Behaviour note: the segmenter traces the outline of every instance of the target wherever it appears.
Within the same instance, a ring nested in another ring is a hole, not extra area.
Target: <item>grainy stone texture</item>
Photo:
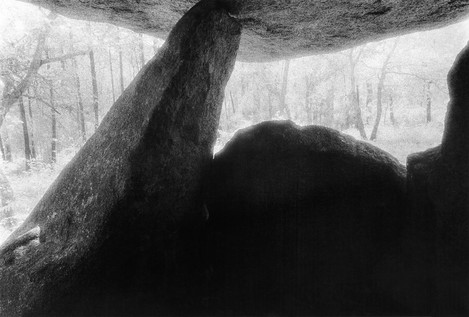
[[[399,300],[400,294],[389,294],[395,290],[404,291],[392,284],[401,283],[399,268],[402,251],[402,231],[405,213],[405,168],[393,157],[380,149],[325,127],[313,126],[301,128],[288,121],[273,121],[259,124],[239,132],[214,159],[208,183],[209,232],[207,258],[214,271],[214,306],[224,313],[240,315],[270,314],[275,315],[357,315],[378,314],[399,315],[409,311]]]
[[[413,0],[400,1],[382,0],[358,0],[352,1],[322,0],[209,0],[225,4],[244,27],[239,56],[241,60],[252,61],[260,61],[339,50],[368,41],[378,40],[390,36],[444,25],[466,16],[469,12],[469,0],[435,0],[431,1]],[[164,37],[178,20],[198,0],[143,0],[139,1],[117,0],[88,0],[84,1],[68,0],[21,0],[44,6],[66,16],[89,20],[114,23],[137,31]]]
[[[222,9],[211,3],[203,3],[194,7],[177,23],[160,52],[138,75],[109,112],[96,132],[60,175],[25,222],[6,242],[0,265],[0,316],[31,314],[126,315],[150,315],[175,313],[168,305],[177,298],[188,298],[191,291],[190,284],[198,278],[191,270],[197,270],[198,257],[194,246],[197,235],[197,223],[204,221],[199,193],[202,172],[211,158],[211,149],[215,140],[224,88],[234,65],[241,33],[239,24]],[[5,248],[30,230],[38,231],[40,227],[39,241],[33,236],[12,254]],[[176,308],[181,311],[186,303],[178,300]],[[185,230],[185,222],[191,222],[191,230]]]
[[[417,256],[421,262],[417,263],[417,267],[426,268],[425,263],[429,263],[428,269],[428,276],[432,282],[430,295],[432,302],[431,313],[439,315],[469,315],[469,124],[469,44],[457,57],[448,75],[448,84],[450,95],[444,133],[441,146],[409,156],[408,161],[408,176],[409,188],[412,206],[411,219],[412,228],[410,234],[417,243],[415,248]]]

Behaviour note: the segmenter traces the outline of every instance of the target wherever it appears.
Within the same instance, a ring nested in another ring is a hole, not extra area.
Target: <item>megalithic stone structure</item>
[[[450,100],[447,111],[444,134],[441,145],[432,149],[409,156],[408,161],[408,182],[412,206],[411,213],[411,235],[414,241],[420,241],[415,248],[415,257],[420,260],[416,264],[416,270],[421,270],[422,266],[427,266],[427,280],[431,281],[427,288],[432,305],[430,313],[438,315],[469,315],[469,127],[468,123],[469,117],[469,43],[457,57],[448,75],[448,86],[450,94]]]
[[[197,255],[191,235],[203,217],[200,193],[202,172],[211,159],[211,150],[215,139],[225,86],[235,63],[242,28],[225,10],[218,1],[202,1],[185,14],[175,26],[159,53],[150,61],[120,97],[104,119],[99,128],[59,176],[22,226],[10,236],[0,251],[0,316],[37,314],[120,315],[162,314],[175,313],[166,305],[174,298],[183,297],[190,292],[190,282],[198,279],[191,267],[197,266]]]
[[[338,0],[318,1],[248,0],[217,0],[227,5],[228,12],[237,17],[243,27],[243,31],[238,59],[242,61],[266,62],[270,60],[285,59],[342,50],[365,43],[416,31],[439,27],[464,19],[469,14],[469,4],[466,0],[400,1],[378,1],[362,0],[346,1]],[[111,23],[137,31],[161,37],[166,35],[182,14],[194,4],[196,0],[98,1],[44,0],[19,0],[42,6],[69,17]]]

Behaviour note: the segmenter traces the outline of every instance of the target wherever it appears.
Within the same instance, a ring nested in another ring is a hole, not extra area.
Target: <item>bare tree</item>
[[[29,127],[29,136],[30,140],[31,156],[32,159],[37,159],[36,149],[34,137],[34,122],[32,108],[32,99],[29,95],[28,100],[28,112],[30,124]]]
[[[332,61],[326,59],[327,63],[305,75],[303,79],[305,85],[304,104],[304,108],[306,115],[308,124],[319,123],[323,123],[321,122],[317,122],[318,117],[322,122],[322,118],[324,118],[328,125],[332,125],[333,119],[334,86],[332,85],[327,91],[327,96],[321,103],[320,109],[313,110],[313,104],[311,100],[311,96],[320,84],[326,82],[336,75],[342,66],[332,65]]]
[[[77,120],[78,126],[83,144],[86,140],[86,129],[84,109],[83,99],[81,89],[81,84],[79,75],[78,71],[78,67],[77,58],[74,56],[72,59],[73,74],[75,85],[77,108],[76,110],[77,114]],[[73,39],[72,32],[70,32],[70,36],[71,48],[73,52]]]
[[[142,68],[145,64],[144,48],[143,35],[141,34],[139,34],[139,44],[140,62],[140,68]]]
[[[123,57],[122,46],[120,42],[120,38],[118,38],[119,44],[119,61],[120,79],[120,85],[121,95],[123,92],[125,87],[124,82],[123,64]]]
[[[57,122],[55,110],[55,102],[54,87],[53,80],[49,80],[48,85],[49,83],[49,95],[50,99],[49,101],[51,106],[50,111],[51,109],[51,161],[52,163],[56,163],[57,159]],[[46,49],[46,56],[49,57],[49,51],[50,50]],[[47,65],[47,69],[49,70],[51,65]],[[62,68],[64,67],[64,63],[62,60]]]
[[[397,122],[396,121],[394,113],[394,99],[392,95],[393,94],[389,95],[389,100],[390,118],[391,122],[393,126],[395,126]]]
[[[77,97],[77,109],[79,130],[80,130],[83,143],[86,141],[86,127],[85,120],[84,107],[82,95],[81,90],[81,86],[80,79],[78,73],[78,68],[76,59],[75,58],[72,60],[72,64],[74,69],[74,73],[75,85]]]
[[[50,34],[51,26],[47,23],[40,31],[37,37],[35,49],[30,62],[26,67],[26,71],[22,75],[21,67],[7,67],[10,65],[22,62],[17,59],[12,57],[6,59],[0,60],[1,70],[0,75],[0,79],[4,83],[3,96],[0,108],[0,127],[2,126],[6,115],[15,104],[21,96],[27,94],[27,91],[31,84],[32,80],[36,77],[41,66],[56,62],[63,61],[79,55],[83,55],[87,53],[87,51],[72,52],[61,56],[42,58],[45,50],[45,44],[47,36]]]
[[[305,89],[304,100],[304,108],[306,115],[308,125],[313,123],[312,107],[312,103],[310,97],[315,87],[313,79],[311,75],[311,74],[304,76]]]
[[[96,71],[95,58],[94,51],[91,49],[89,53],[90,64],[90,68],[92,81],[93,105],[94,117],[94,121],[95,131],[99,125],[99,97],[97,79]]]
[[[31,164],[31,155],[30,140],[29,135],[28,124],[26,114],[23,97],[20,97],[18,101],[19,108],[23,131],[24,146],[25,162],[25,167],[26,171],[29,171],[31,167],[30,162]]]
[[[25,75],[18,80],[14,80],[17,76],[16,71],[7,70],[6,67],[2,67],[1,79],[5,86],[3,92],[2,102],[0,108],[0,126],[2,126],[6,115],[12,107],[27,90],[33,78],[38,72],[39,68],[46,63],[42,58],[42,56],[44,49],[46,38],[50,31],[50,27],[45,27],[38,35],[36,46],[33,56]],[[11,63],[11,59],[6,61],[2,60],[2,64]]]
[[[373,88],[371,83],[370,82],[366,82],[366,92],[367,92],[366,96],[365,107],[367,115],[365,116],[365,120],[367,124],[369,123],[369,119],[370,119],[368,114],[371,113],[371,105],[373,98]]]
[[[112,60],[111,50],[109,47],[108,51],[109,65],[110,69],[110,73],[111,79],[110,77],[111,82],[111,86],[112,92],[113,103],[115,103],[116,99],[115,93],[114,76]]]
[[[377,136],[378,129],[381,118],[382,112],[382,99],[385,79],[388,70],[389,62],[398,44],[399,38],[397,38],[394,42],[383,63],[378,77],[377,96],[377,112],[375,121],[372,132],[370,138],[372,140],[376,140]]]
[[[325,107],[323,110],[323,115],[324,119],[323,123],[325,126],[332,127],[334,122],[334,106],[335,92],[335,88],[334,84],[332,84],[327,91],[327,94],[325,100]]]
[[[355,49],[350,49],[348,56],[350,67],[350,99],[351,111],[347,111],[347,116],[351,116],[351,120],[359,132],[362,139],[367,139],[366,133],[365,131],[361,113],[361,110],[357,93],[356,84],[355,70],[357,65],[364,50],[364,45],[358,51],[358,53],[354,56]]]
[[[283,111],[284,111],[287,116],[288,120],[289,119],[293,118],[291,116],[290,110],[287,104],[286,103],[286,98],[288,82],[288,78],[290,61],[291,60],[287,59],[284,64],[283,72],[281,89],[280,96],[280,101],[279,108]]]
[[[237,113],[236,112],[236,106],[233,96],[232,92],[230,89],[229,96],[230,94],[230,98],[233,114]]]
[[[430,81],[432,80],[428,80],[425,84],[426,98],[426,122],[428,123],[432,121],[432,101],[430,87],[432,82]]]

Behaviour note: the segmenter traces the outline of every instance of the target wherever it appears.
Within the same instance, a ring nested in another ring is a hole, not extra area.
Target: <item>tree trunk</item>
[[[316,102],[310,105],[312,114],[312,123],[315,124],[319,124],[318,119],[319,109],[317,109],[321,106]]]
[[[109,63],[110,68],[111,84],[112,94],[113,102],[114,104],[116,100],[115,91],[114,78],[113,69],[112,60],[111,51],[112,50],[108,49]]]
[[[98,128],[99,124],[99,97],[96,70],[94,52],[93,50],[90,50],[89,56],[90,60],[90,66],[92,82],[93,100],[94,119],[95,130]]]
[[[312,87],[312,83],[310,78],[308,75],[304,76],[305,86],[304,104],[304,108],[306,116],[307,124],[309,125],[313,123],[312,113],[312,109],[310,100],[310,96],[311,92],[314,88]]]
[[[372,132],[370,138],[370,140],[376,140],[377,137],[377,133],[382,114],[382,96],[384,83],[384,79],[385,73],[382,72],[379,79],[377,89],[377,101],[376,99],[377,107],[377,112],[375,121]]]
[[[19,106],[20,115],[22,123],[23,133],[24,144],[25,162],[25,171],[29,171],[31,167],[31,153],[30,142],[28,125],[25,108],[24,104],[23,97],[20,97],[18,102]]]
[[[57,57],[43,59],[42,56],[44,51],[46,39],[51,29],[50,19],[41,29],[37,37],[37,43],[31,62],[26,70],[25,75],[17,74],[21,79],[13,81],[5,80],[5,87],[3,90],[3,94],[0,107],[0,112],[3,117],[8,113],[10,109],[17,101],[22,96],[23,96],[30,86],[32,80],[36,77],[41,66],[47,64],[71,58],[74,56],[86,54],[83,52],[76,52]],[[0,128],[4,121],[0,120]]]
[[[364,128],[359,101],[359,98],[357,94],[358,90],[356,83],[355,72],[355,68],[359,60],[363,50],[363,47],[359,52],[356,57],[353,57],[354,50],[352,48],[349,53],[350,71],[351,69],[350,75],[350,79],[351,85],[350,89],[351,93],[350,94],[351,98],[350,99],[351,105],[352,119],[356,128],[359,132],[362,139],[367,139],[366,132]]]
[[[121,95],[124,91],[125,86],[124,81],[123,64],[123,53],[121,47],[119,47],[119,61],[120,79],[120,83]]]
[[[373,91],[372,84],[368,82],[366,84],[367,95],[366,96],[365,108],[367,112],[367,114],[371,113],[371,106]],[[369,122],[369,115],[366,115],[365,120],[366,124],[370,123]]]
[[[280,107],[281,111],[284,111],[287,116],[288,119],[291,119],[291,114],[288,106],[286,103],[286,98],[288,83],[288,76],[289,70],[290,60],[286,59],[284,65],[282,80],[282,83],[280,95]]]
[[[228,103],[226,99],[226,95],[225,94],[223,103],[222,108],[222,114],[224,111],[225,115],[225,119],[227,123],[229,120],[228,107]]]
[[[398,43],[398,39],[396,39],[391,49],[385,59],[381,68],[379,76],[377,91],[377,113],[375,121],[372,132],[370,138],[372,140],[376,140],[377,136],[378,129],[381,118],[382,112],[382,97],[384,86],[384,82],[387,72],[387,68],[390,60],[396,48]]]
[[[383,123],[386,124],[386,119],[389,106],[389,105],[388,103],[384,109],[383,119]]]
[[[72,60],[73,72],[73,76],[75,81],[75,85],[77,98],[77,117],[78,129],[82,138],[83,144],[86,140],[86,130],[84,110],[83,100],[81,90],[81,84],[79,75],[78,70],[78,65],[76,57],[73,57]],[[70,34],[70,39],[72,43],[73,43],[73,37],[71,32]],[[73,51],[73,45],[72,46]]]
[[[324,116],[325,117],[324,124],[324,125],[329,127],[333,127],[334,123],[334,106],[335,90],[334,86],[332,86],[328,89],[327,93],[326,100],[325,106],[326,104]]]
[[[136,52],[132,51],[130,55],[130,63],[132,72],[131,77],[134,78],[138,72],[139,70],[139,64],[138,59],[136,54],[137,54]]]
[[[363,122],[362,117],[360,105],[359,94],[358,86],[356,86],[356,90],[353,90],[352,94],[353,94],[352,100],[353,98],[354,115],[355,125],[360,134],[361,138],[365,140],[367,139],[366,133]],[[353,79],[353,84],[355,81],[355,79]]]
[[[240,25],[221,8],[220,2],[202,1],[186,13],[171,32],[159,54],[147,64],[108,113],[95,133],[62,172],[22,226],[9,237],[1,250],[5,250],[23,234],[36,227],[40,228],[39,240],[27,246],[21,256],[12,258],[10,253],[0,253],[0,315],[173,315],[204,314],[202,287],[198,283],[205,276],[198,257],[198,231],[204,220],[203,205],[201,196],[203,171],[210,165],[223,98],[223,92],[235,62],[241,32]]]
[[[236,107],[233,96],[231,90],[230,93],[230,97],[232,108],[233,114],[237,113],[236,112]]]
[[[428,123],[432,121],[432,102],[430,90],[431,81],[428,81],[426,84],[426,122]]]
[[[52,80],[49,80],[48,85],[49,83],[49,94],[51,110],[51,164],[55,164],[57,160],[57,122],[55,110],[54,84]],[[47,59],[48,57],[49,59],[49,49],[48,47],[45,51]],[[62,61],[62,71],[63,69],[64,71],[65,67],[64,61]],[[51,65],[47,65],[47,69],[49,70]]]
[[[33,118],[32,105],[31,98],[28,98],[28,111],[30,123],[29,131],[31,132],[29,133],[30,139],[31,157],[33,160],[37,159],[36,148],[34,138],[34,122]]]
[[[8,81],[6,82],[6,86],[3,90],[3,94],[1,104],[1,111],[3,118],[9,111],[11,107],[15,104],[18,99],[22,97],[29,87],[32,80],[36,75],[43,64],[42,56],[45,46],[46,38],[50,31],[51,27],[47,24],[45,28],[42,29],[37,38],[37,44],[31,61],[29,65],[25,75],[19,81],[16,85]],[[3,120],[1,122],[3,125]]]
[[[312,106],[309,100],[309,95],[310,94],[306,93],[305,98],[305,109],[307,121],[308,125],[313,124],[313,117],[312,110]]]
[[[52,107],[51,108],[51,161],[53,164],[57,162],[57,120],[56,115],[55,104],[54,89],[51,82],[50,93],[50,102]]]
[[[273,111],[272,98],[272,93],[269,89],[268,92],[268,106],[269,116],[269,120],[271,120],[272,119],[274,115]]]
[[[256,88],[257,89],[253,89],[253,102],[255,106],[255,108],[252,113],[253,117],[253,119],[255,122],[259,121],[268,120],[263,118],[262,117],[262,107],[261,92],[258,84]]]
[[[143,37],[142,34],[139,34],[139,44],[140,62],[140,68],[144,68],[143,67],[145,64],[144,47]]]
[[[394,102],[392,95],[390,95],[389,107],[390,111],[390,119],[393,126],[397,125],[396,124],[396,120],[394,114],[394,105],[393,100]]]
[[[85,120],[84,107],[82,95],[81,90],[81,86],[80,79],[78,73],[78,68],[76,59],[74,58],[72,61],[74,68],[74,72],[75,82],[77,97],[77,103],[78,123],[83,143],[86,142],[86,127]]]

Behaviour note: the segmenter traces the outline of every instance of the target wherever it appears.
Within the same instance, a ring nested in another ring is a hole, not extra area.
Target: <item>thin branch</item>
[[[89,53],[89,50],[85,50],[87,51],[80,51],[72,53],[69,53],[61,56],[50,58],[45,59],[41,60],[40,64],[41,66],[45,64],[61,61],[62,61],[73,58],[74,57],[82,55],[85,55]]]
[[[393,74],[409,76],[414,77],[423,81],[434,81],[434,80],[428,77],[426,77],[413,73],[404,72],[394,71],[388,71],[389,74]]]
[[[57,108],[52,105],[52,104],[45,100],[37,96],[30,95],[24,94],[22,96],[32,99],[34,99],[42,103],[46,106],[50,108],[56,113],[60,115],[62,114],[57,110]]]
[[[392,71],[387,72],[391,74],[392,74],[408,76],[413,77],[426,82],[429,81],[434,85],[437,89],[446,94],[448,94],[448,92],[446,89],[442,88],[440,84],[438,84],[438,80],[436,80],[433,78],[423,76],[413,73],[404,72]]]
[[[51,26],[46,26],[45,30],[43,30],[39,36],[34,54],[28,70],[25,76],[21,82],[6,96],[4,94],[4,98],[2,101],[2,115],[5,115],[13,105],[21,96],[26,90],[29,86],[32,79],[37,72],[41,65],[41,58],[47,36],[51,30]]]

